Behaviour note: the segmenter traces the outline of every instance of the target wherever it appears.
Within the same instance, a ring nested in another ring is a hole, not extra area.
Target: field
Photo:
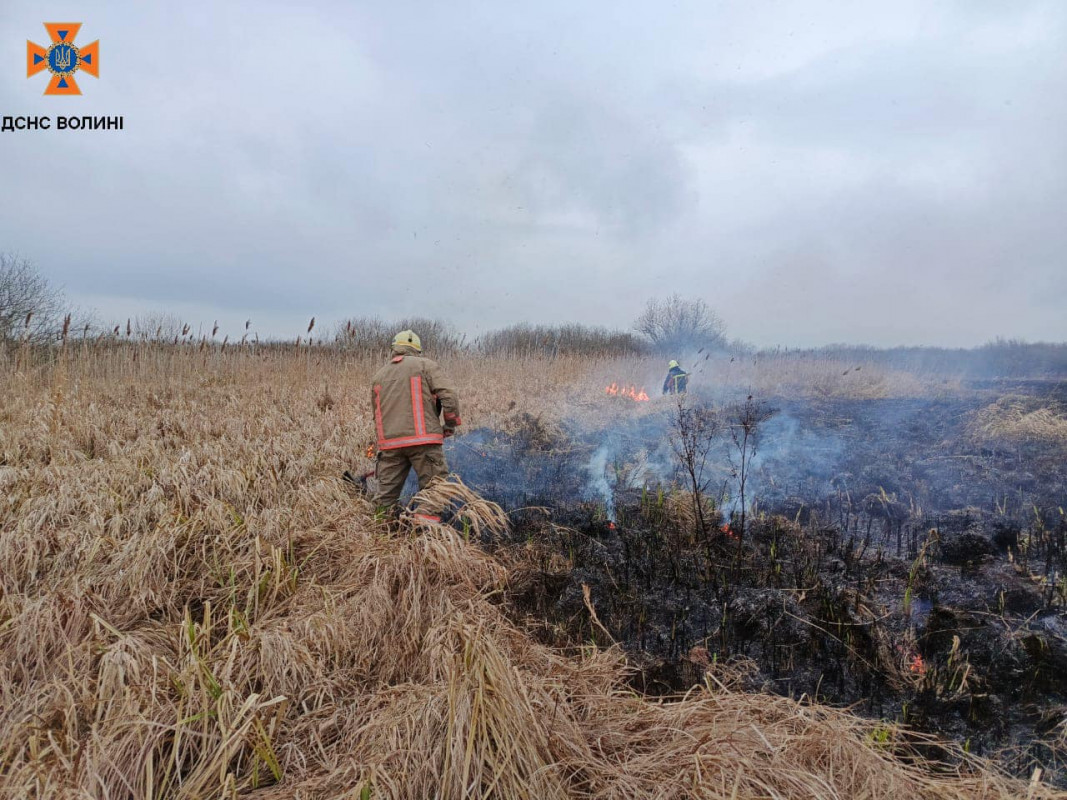
[[[338,476],[371,468],[368,381],[379,356],[317,348],[73,344],[47,351],[18,348],[0,352],[0,794],[12,798],[465,798],[973,798],[1061,797],[1064,675],[1064,453],[1067,429],[1058,383],[973,387],[963,381],[826,358],[772,357],[704,360],[686,410],[658,393],[659,361],[457,357],[442,361],[461,393],[465,433],[446,447],[451,466],[468,485],[509,512],[506,531],[492,504],[459,507],[453,526],[375,523],[373,506]],[[706,446],[697,483],[687,483],[679,449],[687,425]],[[735,436],[747,403],[757,404],[751,448]],[[648,389],[648,403],[605,391],[612,384]]]

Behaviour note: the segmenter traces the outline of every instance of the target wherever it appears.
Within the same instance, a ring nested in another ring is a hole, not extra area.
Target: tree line
[[[911,372],[975,378],[1067,376],[1067,343],[1033,343],[1001,338],[976,348],[909,347],[879,348],[860,345],[837,345],[814,349],[776,348],[759,350],[742,342],[727,340],[725,322],[703,299],[674,296],[650,299],[628,331],[568,322],[556,325],[519,323],[469,338],[448,321],[424,317],[393,319],[365,316],[350,317],[324,333],[315,331],[314,321],[296,342],[381,355],[388,353],[392,336],[398,329],[416,329],[431,352],[442,357],[464,353],[522,358],[576,355],[587,357],[623,357],[656,356],[684,359],[698,353],[726,353],[739,357],[813,358],[881,365]],[[174,344],[217,342],[218,325],[198,330],[167,312],[135,317],[116,324],[100,324],[92,315],[72,307],[59,289],[50,283],[26,258],[0,252],[0,345],[13,343],[43,345],[75,337]],[[238,344],[284,346],[293,342],[260,342],[247,321]]]
[[[370,352],[387,351],[395,331],[409,328],[417,331],[433,352],[443,356],[467,352],[523,357],[572,355],[609,356],[665,355],[726,348],[725,325],[715,311],[703,300],[674,297],[650,300],[630,331],[571,323],[552,326],[521,323],[488,332],[470,340],[450,322],[420,316],[388,321],[374,316],[353,317],[338,324],[332,332],[317,337],[318,344]],[[62,294],[29,261],[14,255],[0,253],[0,342],[44,344],[77,334],[178,344],[199,341],[205,334],[167,313],[127,319],[125,323],[103,325],[71,308]],[[314,320],[302,340],[313,336]],[[210,332],[213,339],[219,330],[216,324]],[[250,322],[245,324],[246,341]]]

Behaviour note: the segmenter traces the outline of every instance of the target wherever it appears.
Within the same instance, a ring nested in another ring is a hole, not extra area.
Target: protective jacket
[[[448,384],[436,362],[421,356],[405,353],[396,355],[372,377],[371,398],[375,421],[378,451],[433,444],[443,444],[445,430],[450,431],[461,423],[458,401],[455,391]],[[439,417],[443,413],[444,425]]]
[[[689,375],[680,367],[676,366],[670,368],[663,386],[663,394],[675,394],[687,392],[687,383]]]

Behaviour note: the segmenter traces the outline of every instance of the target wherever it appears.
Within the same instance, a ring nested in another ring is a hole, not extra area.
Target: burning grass
[[[606,387],[605,393],[611,396],[617,396],[623,398],[627,398],[635,402],[649,402],[650,398],[643,387],[639,389],[633,385],[628,386],[619,384],[613,381],[610,385]]]
[[[506,615],[498,597],[508,589],[510,570],[450,528],[432,525],[392,532],[374,522],[370,505],[350,495],[336,476],[346,467],[363,464],[370,426],[363,407],[370,362],[293,357],[129,351],[68,360],[49,370],[17,373],[5,364],[0,401],[0,796],[25,798],[150,797],[635,798],[999,798],[1064,796],[1038,785],[1014,783],[960,752],[956,768],[931,769],[899,729],[841,711],[722,688],[712,679],[683,698],[651,701],[628,690],[622,655],[589,647],[569,654],[543,646]],[[484,425],[508,403],[547,403],[563,380],[584,375],[579,364],[564,362],[507,376],[490,389],[474,379],[484,364],[455,364],[458,384],[471,387],[464,416]],[[442,500],[459,501],[487,528],[503,523],[496,510],[454,486]]]

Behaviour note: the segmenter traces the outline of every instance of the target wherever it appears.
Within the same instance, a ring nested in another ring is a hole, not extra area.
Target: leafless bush
[[[642,355],[648,350],[642,341],[630,333],[576,324],[569,324],[557,326],[518,324],[487,333],[477,340],[477,348],[481,353],[510,357],[557,357],[563,355],[575,355],[589,357],[625,357]]]
[[[725,325],[719,316],[701,299],[685,299],[676,294],[664,300],[654,299],[649,300],[642,314],[635,320],[634,329],[647,338],[657,352],[664,354],[673,354],[687,351],[724,349],[726,345]]]
[[[178,316],[165,312],[159,312],[140,315],[132,319],[130,324],[131,336],[143,341],[152,341],[166,343],[182,337],[189,334],[190,328]]]
[[[678,460],[691,498],[696,528],[700,537],[706,537],[709,530],[708,510],[704,502],[709,480],[706,476],[709,457],[716,437],[720,430],[720,420],[714,410],[702,405],[690,405],[686,395],[678,395],[675,407],[671,410],[671,445]]]
[[[40,342],[55,339],[62,327],[68,310],[61,292],[50,284],[48,280],[28,261],[15,255],[0,253],[0,341],[17,340]]]
[[[344,348],[382,357],[389,352],[393,336],[399,331],[409,329],[415,331],[421,339],[424,352],[434,356],[450,356],[462,351],[465,345],[465,336],[457,331],[454,325],[445,321],[422,317],[410,317],[388,322],[377,317],[353,317],[339,324],[334,334],[334,342]]]
[[[731,464],[739,494],[739,525],[737,529],[739,549],[745,532],[747,505],[746,492],[759,442],[760,429],[763,423],[771,417],[773,412],[760,400],[749,395],[745,401],[734,406],[728,410],[728,422],[734,449],[731,459]]]
[[[334,338],[336,343],[344,348],[365,351],[383,352],[388,348],[391,338],[395,333],[385,321],[376,317],[355,317],[344,321],[338,325]]]

